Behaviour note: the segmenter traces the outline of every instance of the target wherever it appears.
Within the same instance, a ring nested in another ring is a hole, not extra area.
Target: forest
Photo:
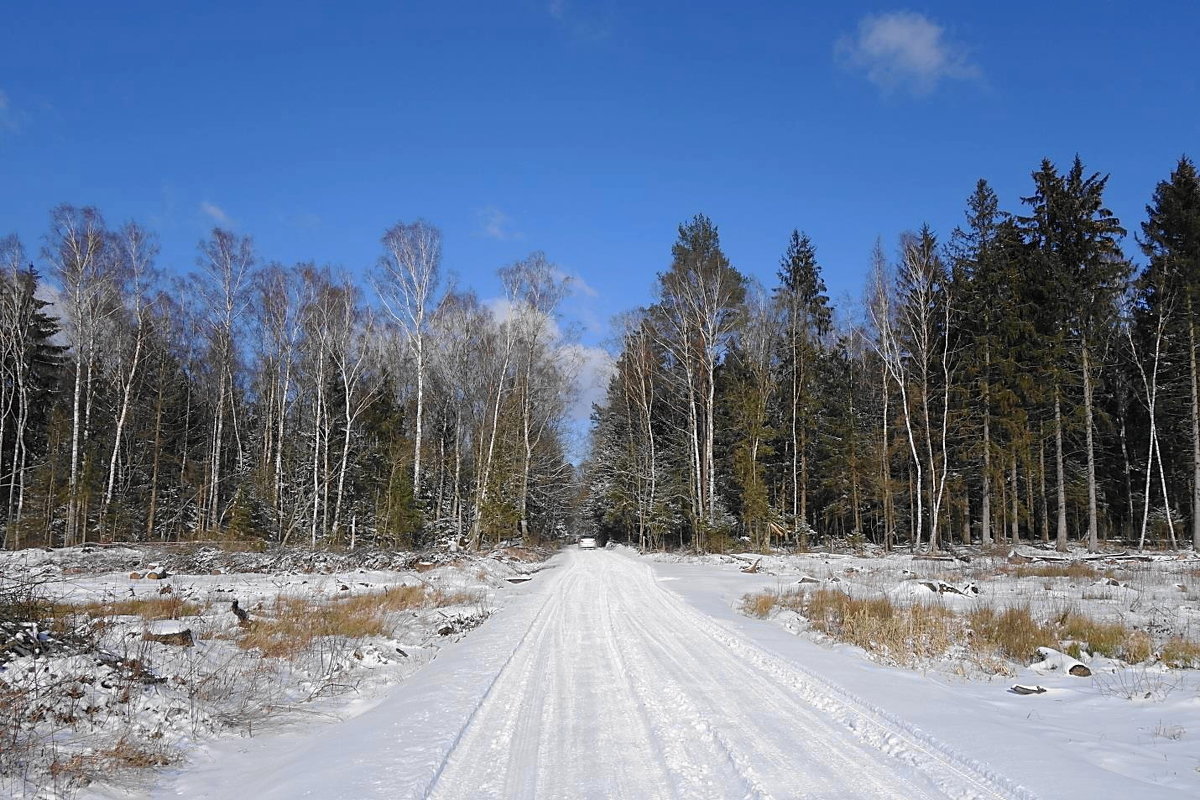
[[[647,547],[730,548],[806,547],[831,542],[939,549],[976,541],[984,546],[1040,542],[1067,546],[1200,547],[1200,375],[1196,374],[1200,298],[1200,186],[1194,165],[1186,156],[1152,192],[1139,230],[1131,231],[1104,204],[1108,176],[1089,171],[1077,156],[1065,171],[1044,159],[1018,209],[1002,210],[995,191],[982,179],[967,200],[962,224],[941,238],[926,225],[873,249],[861,313],[835,313],[826,293],[815,245],[804,233],[793,231],[772,288],[747,278],[724,256],[715,223],[701,214],[680,226],[669,269],[657,276],[656,302],[621,319],[619,353],[605,403],[595,410],[592,453],[585,469],[585,512],[602,536]]]
[[[605,399],[593,409],[589,453],[578,467],[568,458],[569,409],[576,391],[577,353],[557,322],[571,280],[539,251],[498,271],[506,296],[498,305],[443,283],[440,231],[427,222],[398,223],[381,235],[378,263],[360,279],[310,263],[287,266],[262,260],[249,236],[217,228],[199,245],[194,272],[167,277],[156,265],[156,236],[135,222],[111,228],[96,207],[55,207],[35,259],[15,235],[0,239],[0,515],[4,548],[124,541],[232,540],[251,545],[417,548],[452,542],[475,550],[504,540],[549,541],[587,533],[648,548],[806,547],[832,542],[939,549],[969,542],[1200,547],[1200,178],[1186,156],[1149,196],[1145,217],[1131,234],[1104,204],[1107,177],[1075,160],[1066,170],[1043,160],[1020,207],[1006,212],[984,179],[968,198],[962,224],[942,238],[926,226],[874,247],[861,311],[832,308],[813,241],[793,230],[772,288],[750,279],[725,258],[714,222],[700,214],[681,225],[651,305],[616,319],[615,365]]]
[[[98,209],[65,205],[52,210],[38,270],[16,236],[0,239],[3,374],[0,383],[0,516],[6,548],[122,541],[229,541],[245,545],[292,544],[338,548],[366,545],[412,549],[450,541],[477,549],[503,538],[540,539],[565,533],[575,472],[565,455],[563,436],[573,377],[572,351],[553,322],[570,281],[539,251],[499,271],[507,297],[499,313],[469,291],[442,288],[441,233],[427,222],[399,223],[382,234],[379,260],[361,285],[327,267],[262,263],[250,237],[217,228],[199,245],[195,272],[170,279],[156,269],[157,239],[136,222],[109,228]]]

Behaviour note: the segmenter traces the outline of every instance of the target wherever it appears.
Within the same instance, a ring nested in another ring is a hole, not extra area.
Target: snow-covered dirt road
[[[247,742],[242,752],[215,753],[209,765],[186,771],[156,796],[218,797],[649,798],[835,798],[1026,797],[1032,795],[885,713],[865,706],[817,676],[777,658],[693,608],[661,586],[647,564],[619,553],[600,550],[564,552],[483,628],[439,658],[378,706],[351,720],[308,735]]]

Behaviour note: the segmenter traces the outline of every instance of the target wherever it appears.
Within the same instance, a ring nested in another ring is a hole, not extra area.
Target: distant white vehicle
[[[580,537],[579,544],[580,549],[596,549],[597,546],[595,538],[590,536],[586,537]]]

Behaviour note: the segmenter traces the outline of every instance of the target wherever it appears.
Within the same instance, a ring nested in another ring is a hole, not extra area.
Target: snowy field
[[[122,549],[2,554],[3,575],[37,576],[58,600],[73,604],[173,598],[189,603],[180,619],[108,616],[97,636],[109,657],[51,642],[45,655],[12,657],[0,673],[0,684],[39,691],[45,702],[5,737],[21,735],[35,757],[1,788],[11,794],[50,797],[565,797],[800,797],[1179,798],[1200,796],[1200,686],[1192,647],[1200,637],[1200,559],[1167,557],[1059,561],[1040,549],[934,560],[896,554],[882,558],[839,554],[688,556],[570,548],[542,565],[518,551],[420,564],[412,555],[349,559],[318,554],[278,557],[208,553],[173,560]],[[314,619],[323,607],[359,608],[297,651],[262,657],[279,643],[267,636],[249,650],[245,643],[298,608]],[[852,598],[885,611],[888,624],[860,630],[867,605],[836,621],[825,597]],[[1009,609],[1035,626],[1017,658],[1002,649],[1012,635],[997,622]],[[388,609],[383,633],[349,630],[350,620],[372,617],[357,597]],[[191,630],[193,647],[151,640]],[[230,611],[235,597],[255,622],[248,628]],[[908,627],[912,608],[937,625]],[[146,756],[121,765],[120,747]],[[164,581],[144,576],[165,566]]]

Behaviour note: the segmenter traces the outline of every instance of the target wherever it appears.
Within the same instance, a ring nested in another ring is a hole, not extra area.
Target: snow
[[[1037,616],[1079,607],[1163,637],[1196,634],[1196,561],[1117,564],[1103,580],[995,574],[997,562],[920,563],[908,557],[863,558],[825,554],[762,557],[755,574],[741,570],[761,557],[642,556],[626,548],[582,552],[569,547],[529,580],[516,584],[510,568],[489,561],[463,568],[435,566],[419,578],[491,589],[487,622],[403,669],[362,685],[357,693],[313,703],[321,718],[290,718],[253,735],[187,738],[188,761],[157,772],[141,783],[92,784],[84,797],[222,798],[795,797],[1179,798],[1200,796],[1200,683],[1195,672],[1151,663],[1133,666],[1081,652],[1079,659],[1045,647],[1039,664],[1013,666],[1014,675],[990,676],[947,657],[906,670],[810,631],[794,611],[756,620],[739,611],[744,594],[814,582],[846,591],[884,593],[897,602],[937,602],[961,611],[977,603],[1030,607]],[[233,585],[247,603],[281,592],[326,594],[413,579],[413,574],[386,570],[330,575],[292,574],[174,577],[206,593]],[[121,594],[128,578],[71,576],[71,591]],[[360,660],[388,662],[387,642],[376,642]],[[1068,667],[1083,662],[1094,675],[1073,677]],[[1045,687],[1043,693],[1016,694],[1012,686]]]

